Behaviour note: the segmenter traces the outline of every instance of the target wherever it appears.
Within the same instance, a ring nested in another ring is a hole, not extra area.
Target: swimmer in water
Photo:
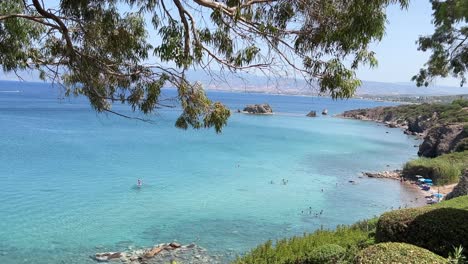
[[[142,182],[141,179],[138,179],[137,182],[137,186],[140,187],[142,186]]]

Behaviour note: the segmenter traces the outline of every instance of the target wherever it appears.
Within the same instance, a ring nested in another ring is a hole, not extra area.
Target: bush
[[[425,248],[443,256],[447,256],[454,246],[462,245],[464,248],[468,248],[468,196],[462,196],[436,205],[417,208],[399,210],[386,213],[379,218],[377,225],[375,238],[377,242],[405,242]]]
[[[458,182],[463,170],[468,167],[468,150],[463,152],[460,152],[445,154],[435,158],[419,158],[406,163],[402,173],[405,178],[415,179],[415,175],[420,175],[426,178],[432,179],[436,185],[444,185]]]
[[[338,261],[342,260],[346,253],[346,250],[342,247],[338,245],[334,244],[326,244],[321,246],[320,246],[313,249],[307,257],[305,263],[316,264],[326,264],[331,263],[329,264],[340,262]]]
[[[447,263],[447,260],[423,248],[418,247],[413,245],[402,243],[380,243],[366,248],[360,252],[356,258],[355,263],[360,264],[370,264],[393,263],[435,264],[440,263]]]
[[[373,232],[372,223],[368,224],[362,221],[360,226],[339,226],[335,231],[325,230],[318,230],[311,234],[306,234],[301,237],[295,237],[288,239],[278,240],[275,245],[270,241],[259,246],[244,256],[238,258],[232,263],[241,264],[269,264],[273,263],[280,264],[292,263],[297,264],[315,263],[316,258],[326,257],[328,253],[335,253],[345,260],[352,260],[357,252],[363,248],[374,243],[374,238],[369,234]],[[345,252],[337,248],[337,245],[346,251]]]

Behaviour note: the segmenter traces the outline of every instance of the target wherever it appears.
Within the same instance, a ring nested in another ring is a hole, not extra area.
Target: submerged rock
[[[271,114],[274,112],[269,104],[256,104],[254,105],[248,105],[242,110],[245,112],[251,114]]]
[[[99,262],[107,262],[111,260],[116,260],[121,258],[122,257],[122,253],[118,252],[108,252],[104,253],[99,253],[95,254],[94,259]]]

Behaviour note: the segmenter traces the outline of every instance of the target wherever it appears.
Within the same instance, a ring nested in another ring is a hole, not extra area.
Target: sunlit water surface
[[[162,110],[154,118],[155,124],[96,114],[83,99],[59,100],[48,85],[26,83],[0,82],[0,91],[18,90],[20,92],[0,92],[0,263],[93,263],[89,256],[97,252],[123,250],[129,247],[142,247],[175,240],[184,243],[194,242],[229,260],[266,240],[303,234],[321,227],[330,228],[373,216],[395,207],[411,204],[412,194],[396,181],[359,178],[361,172],[399,168],[408,159],[415,157],[414,140],[397,129],[391,129],[369,122],[346,120],[330,117],[306,118],[307,111],[327,108],[332,115],[350,109],[379,106],[385,103],[359,100],[337,101],[321,98],[211,92],[210,97],[237,109],[249,103],[269,102],[278,113],[271,116],[254,116],[234,113],[220,136],[212,130],[184,131],[173,128],[178,110]],[[143,188],[136,188],[137,178],[143,179]],[[175,92],[166,89],[165,96],[171,97]],[[321,209],[323,213],[319,218],[314,215]],[[280,184],[283,179],[288,180],[287,186]],[[128,113],[124,107],[116,109]]]

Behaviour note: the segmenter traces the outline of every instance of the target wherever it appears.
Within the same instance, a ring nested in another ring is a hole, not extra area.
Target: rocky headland
[[[423,138],[423,142],[419,147],[418,155],[431,158],[455,151],[464,150],[465,146],[468,142],[467,138],[468,134],[466,125],[468,121],[468,108],[463,105],[457,105],[455,102],[449,105],[424,104],[420,105],[405,105],[393,107],[380,107],[368,109],[362,109],[347,111],[340,115],[340,117],[353,119],[373,121],[382,123],[391,128],[399,128],[403,129],[405,134],[417,136]]]

